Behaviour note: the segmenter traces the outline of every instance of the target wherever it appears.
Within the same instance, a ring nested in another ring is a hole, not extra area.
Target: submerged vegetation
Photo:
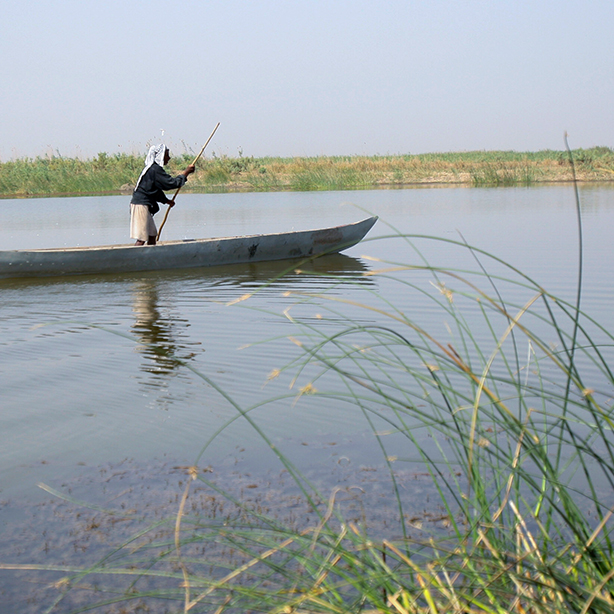
[[[216,156],[199,160],[196,172],[185,189],[204,192],[237,190],[256,191],[285,190],[329,190],[447,184],[458,184],[474,186],[508,186],[572,180],[565,152],[547,150],[533,153],[505,152],[471,152],[406,155],[314,157],[306,158],[245,157],[240,151],[238,157]],[[130,191],[142,168],[143,156],[99,153],[95,159],[84,160],[53,155],[43,157],[0,162],[0,196],[27,196],[69,194],[116,193]],[[614,181],[614,151],[606,146],[574,150],[578,181]],[[192,161],[193,154],[187,153],[172,158],[169,168],[171,173],[183,168]]]

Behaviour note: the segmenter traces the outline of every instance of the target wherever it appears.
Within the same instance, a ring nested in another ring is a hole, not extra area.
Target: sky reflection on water
[[[0,371],[2,375],[2,433],[0,483],[4,495],[35,496],[37,480],[53,481],[77,471],[80,463],[115,462],[126,457],[144,460],[166,454],[180,457],[189,465],[210,436],[236,413],[231,403],[246,408],[279,394],[287,397],[254,413],[269,436],[299,454],[296,442],[347,436],[350,452],[374,460],[378,453],[365,441],[365,424],[347,407],[336,407],[321,399],[314,404],[290,391],[291,373],[271,380],[270,375],[296,358],[295,346],[287,340],[295,331],[285,312],[330,332],[343,325],[339,305],[329,299],[363,302],[385,297],[419,324],[447,336],[446,323],[433,311],[430,296],[438,294],[429,275],[413,274],[410,280],[426,294],[387,280],[385,276],[361,277],[362,273],[384,267],[378,260],[477,269],[475,256],[446,241],[468,242],[507,260],[568,300],[574,300],[577,262],[577,230],[572,188],[566,185],[534,188],[486,189],[457,188],[412,190],[267,194],[182,195],[165,228],[166,239],[247,234],[319,227],[366,218],[364,209],[381,217],[368,239],[343,255],[323,259],[296,274],[293,263],[262,264],[193,271],[93,277],[59,280],[2,282],[0,314]],[[0,243],[6,248],[126,242],[128,197],[104,197],[0,201]],[[614,213],[611,188],[590,186],[582,190],[585,240],[585,306],[609,329],[614,328],[611,308],[613,285],[611,232]],[[221,433],[207,451],[209,461],[231,457],[240,444],[257,466],[276,461],[246,422],[239,419]],[[341,311],[369,325],[382,323],[376,313],[348,304]],[[376,239],[394,233],[387,224],[401,232],[442,237],[447,241]],[[498,270],[486,256],[479,255],[482,265]],[[211,386],[211,382],[227,393],[232,403]],[[255,291],[248,301],[227,305]],[[352,279],[351,284],[340,284],[340,278]],[[518,294],[519,305],[528,298]]]

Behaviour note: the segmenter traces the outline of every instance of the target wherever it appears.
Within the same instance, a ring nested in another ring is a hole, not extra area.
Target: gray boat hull
[[[0,251],[0,279],[147,271],[177,269],[313,257],[327,253],[335,253],[351,247],[361,241],[377,220],[376,216],[352,224],[322,229],[261,235],[162,242],[155,246],[139,246],[128,245]]]

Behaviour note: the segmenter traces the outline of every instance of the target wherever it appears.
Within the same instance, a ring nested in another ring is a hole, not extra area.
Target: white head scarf
[[[138,187],[141,180],[145,174],[153,164],[154,162],[161,166],[164,166],[164,159],[165,153],[167,149],[166,145],[162,144],[151,146],[146,157],[144,169],[140,175],[135,187],[135,191]]]

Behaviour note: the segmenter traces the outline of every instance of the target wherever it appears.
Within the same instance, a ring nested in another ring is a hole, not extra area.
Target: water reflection
[[[256,293],[261,298],[277,301],[281,293],[306,291],[316,293],[334,289],[341,279],[351,279],[362,285],[373,286],[373,278],[363,276],[369,267],[360,260],[340,254],[336,254],[305,261],[284,261],[255,263],[170,272],[148,273],[136,280],[130,279],[133,320],[131,330],[140,343],[137,349],[143,360],[138,369],[147,375],[142,380],[147,394],[154,392],[157,399],[153,404],[166,409],[177,400],[177,392],[169,391],[170,379],[184,372],[179,368],[205,350],[201,342],[193,339],[193,333],[189,333],[190,321],[183,314],[192,302],[213,302],[224,305],[233,303],[242,297]],[[214,347],[219,333],[215,330],[212,334]],[[206,309],[201,309],[200,313],[206,318]]]
[[[246,290],[261,286],[275,287],[278,291],[281,286],[288,286],[287,290],[296,290],[297,283],[307,285],[313,289],[313,285],[325,287],[331,287],[338,278],[356,278],[362,284],[372,285],[373,279],[361,276],[370,269],[362,260],[342,254],[331,254],[308,260],[289,260],[247,263],[187,270],[183,272],[183,279],[198,279],[211,285],[224,285],[240,287]]]
[[[179,343],[179,338],[187,336],[181,329],[186,329],[189,325],[188,321],[171,313],[162,313],[160,305],[160,286],[156,280],[145,279],[134,282],[132,290],[132,309],[136,319],[131,329],[141,342],[138,351],[146,358],[141,368],[144,372],[153,374],[154,379],[163,378],[173,373],[187,360],[193,357],[194,353],[189,351]]]

